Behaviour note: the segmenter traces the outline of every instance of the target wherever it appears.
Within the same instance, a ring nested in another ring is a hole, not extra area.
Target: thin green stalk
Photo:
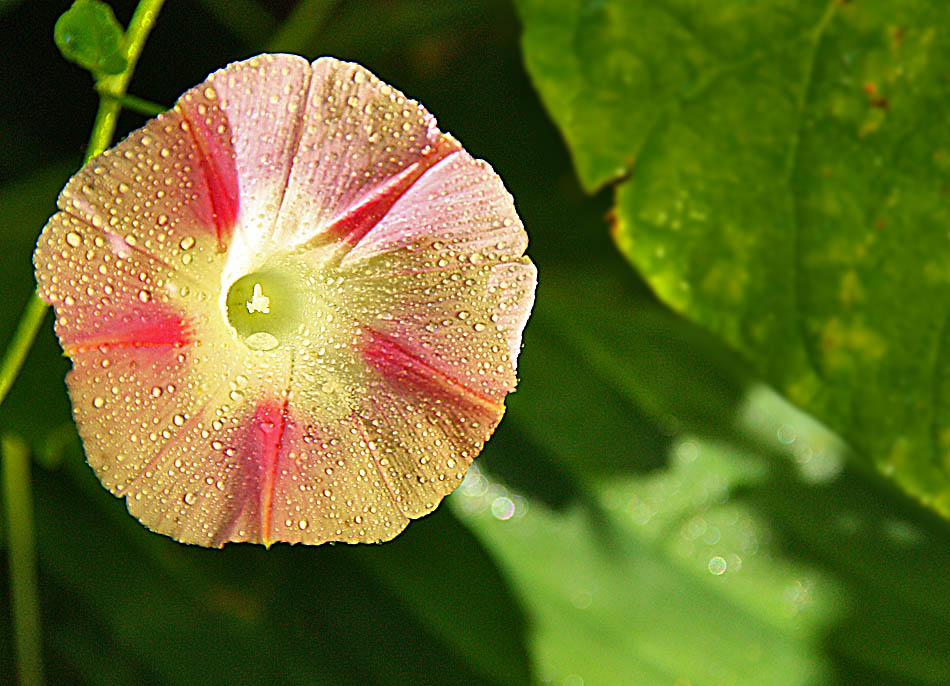
[[[111,143],[122,106],[121,100],[125,95],[135,67],[147,37],[155,22],[164,0],[140,0],[125,33],[126,68],[122,73],[100,79],[96,86],[108,92],[108,96],[100,95],[99,107],[87,147],[85,161],[104,151]],[[4,401],[23,364],[44,319],[46,305],[35,292],[30,298],[17,326],[13,337],[0,362],[0,405]]]
[[[44,684],[36,568],[36,550],[30,475],[30,459],[28,447],[22,440],[13,436],[3,436],[0,440],[0,474],[7,527],[17,671],[22,686],[40,686]],[[109,145],[114,135],[119,112],[136,63],[164,0],[140,0],[125,35],[127,68],[120,74],[102,79],[96,84],[109,94],[100,96],[99,108],[87,148],[86,160],[104,151]],[[46,305],[35,292],[29,300],[0,363],[0,405],[6,397],[26,358],[45,317]]]
[[[32,497],[30,477],[30,459],[28,446],[21,438],[11,435],[4,435],[0,441],[0,480],[2,484],[5,523],[7,530],[10,580],[17,674],[21,686],[41,686],[44,682],[36,565],[36,555]]]
[[[4,353],[3,358],[0,362],[0,403],[6,397],[30,350],[36,335],[45,318],[46,304],[34,293],[31,297],[18,323],[12,339]]]
[[[100,96],[117,100],[123,109],[141,114],[150,117],[155,116],[168,110],[168,106],[163,105],[132,95],[127,94],[120,96],[107,91],[103,88],[97,85],[96,89]]]

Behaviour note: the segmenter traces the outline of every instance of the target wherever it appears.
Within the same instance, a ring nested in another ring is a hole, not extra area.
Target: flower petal
[[[504,412],[504,405],[447,376],[392,338],[374,331],[366,331],[362,351],[365,359],[374,372],[360,414],[368,444],[373,446],[374,460],[398,506],[410,518],[419,517],[433,510],[445,495],[453,491],[460,483],[468,466],[496,427]]]
[[[174,271],[163,261],[143,251],[134,240],[131,245],[113,233],[101,231],[74,216],[61,211],[51,219],[41,237],[34,255],[40,295],[57,309],[56,331],[67,353],[103,345],[122,347],[133,346],[166,345],[176,347],[186,344],[191,338],[189,321],[183,310],[170,302],[168,291],[175,289]]]
[[[527,246],[527,237],[510,195],[505,189],[499,177],[486,162],[472,158],[468,153],[461,151],[434,165],[410,188],[372,230],[353,246],[340,264],[343,269],[396,250],[418,246],[417,254],[405,262],[401,259],[394,262],[394,272],[431,271],[437,269],[454,269],[460,264],[498,263],[508,258],[520,258]],[[431,247],[431,251],[420,249],[427,246]]]
[[[450,154],[460,149],[458,142],[437,130],[435,119],[420,105],[381,81],[360,65],[322,58],[313,63],[313,73],[300,140],[280,214],[275,241],[287,245],[300,245],[322,234],[330,238],[354,243],[369,231],[409,187],[428,169]]]
[[[66,379],[89,461],[107,489],[126,498],[131,512],[149,527],[184,542],[215,546],[231,541],[320,543],[388,540],[454,489],[504,413],[504,397],[515,387],[515,363],[536,283],[536,270],[523,254],[527,240],[510,196],[487,164],[473,159],[420,107],[358,66],[324,58],[311,65],[294,56],[266,55],[227,67],[183,95],[176,106],[82,169],[62,192],[59,211],[44,229],[34,256],[40,295],[57,309],[57,332],[74,367]]]
[[[371,314],[362,324],[394,337],[426,363],[461,384],[500,402],[515,387],[514,367],[536,286],[536,269],[522,256],[528,240],[511,198],[489,166],[461,151],[432,168],[400,199],[378,225],[345,255],[339,269],[361,284],[355,290],[363,300],[353,309]]]
[[[328,423],[318,407],[312,412],[302,412],[292,393],[281,412],[276,412],[277,404],[265,405],[259,408],[248,439],[258,445],[249,445],[246,454],[265,455],[260,498],[247,500],[256,505],[262,533],[258,540],[268,543],[277,540],[294,543],[320,544],[328,541],[357,542],[377,542],[391,539],[405,527],[409,520],[398,508],[373,461],[372,449],[359,422],[352,416]]]
[[[294,55],[261,55],[216,71],[202,84],[190,90],[180,98],[178,106],[190,124],[197,144],[211,160],[225,160],[233,156],[240,196],[235,243],[230,249],[225,280],[231,281],[254,268],[259,255],[271,253],[280,247],[274,240],[274,229],[300,139],[304,111],[311,78],[311,69],[306,60]]]
[[[206,174],[207,165],[188,131],[188,125],[178,110],[171,110],[150,121],[113,148],[96,157],[73,176],[59,196],[58,203],[61,210],[88,225],[87,230],[108,239],[117,255],[133,250],[146,254],[170,269],[178,269],[182,253],[209,237],[218,241],[219,247],[225,246],[233,218],[232,206],[236,209],[238,189],[233,164],[227,157],[221,159],[213,176]]]

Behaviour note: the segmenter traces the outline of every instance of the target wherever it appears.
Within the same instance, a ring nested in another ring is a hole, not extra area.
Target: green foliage
[[[697,0],[576,2],[520,1],[527,64],[544,99],[570,145],[581,180],[588,189],[617,180],[613,233],[620,248],[664,302],[721,336],[743,354],[761,376],[840,433],[856,448],[857,455],[944,516],[950,516],[950,334],[945,303],[950,295],[950,245],[945,227],[950,217],[946,196],[950,177],[950,84],[947,80],[950,40],[937,28],[950,22],[950,7],[932,2],[840,1],[701,2]]]
[[[540,285],[507,415],[464,486],[441,507],[385,546],[259,547],[232,545],[220,551],[183,546],[145,530],[99,483],[83,460],[62,381],[67,368],[48,321],[0,414],[0,429],[22,435],[32,448],[44,665],[50,684],[544,684],[556,686],[783,684],[917,686],[950,684],[950,526],[860,469],[840,437],[759,382],[747,361],[785,392],[805,353],[800,337],[776,335],[787,310],[770,306],[788,292],[781,266],[792,225],[810,252],[833,240],[847,246],[859,224],[816,220],[831,197],[875,220],[893,183],[904,193],[877,237],[896,252],[873,273],[858,269],[868,296],[855,304],[878,327],[908,316],[906,361],[919,357],[917,318],[939,305],[938,291],[891,303],[880,292],[884,275],[895,293],[921,274],[906,253],[942,254],[927,190],[940,179],[914,176],[946,136],[934,124],[946,107],[942,82],[920,82],[902,96],[876,81],[889,110],[871,104],[858,76],[853,126],[875,114],[879,129],[855,140],[822,108],[837,56],[850,55],[852,69],[900,25],[905,48],[930,25],[939,45],[941,4],[893,3],[889,20],[872,0],[844,2],[825,18],[808,91],[803,97],[800,53],[824,15],[824,4],[521,1],[526,61],[547,113],[524,75],[512,10],[502,3],[332,3],[303,53],[356,59],[421,101],[477,156],[489,160],[512,191],[531,238]],[[96,98],[68,97],[76,76],[51,47],[31,88],[0,88],[0,124],[21,132],[31,155],[11,156],[0,180],[0,268],[4,281],[0,340],[8,340],[33,284],[30,256],[37,233],[55,208],[56,193],[79,163]],[[211,69],[258,50],[289,14],[260,2],[275,24],[239,22],[218,0],[167,3],[146,47],[132,87],[135,94],[167,104]],[[818,387],[858,418],[879,406],[853,389],[881,392],[884,377],[856,374],[823,377]],[[786,141],[787,99],[804,98],[798,152],[786,188],[756,165],[789,153],[773,141]],[[45,4],[24,3],[0,17],[0,31],[43,39],[55,17]],[[734,311],[722,292],[692,279],[716,267],[750,274]],[[868,149],[899,115],[907,134],[879,172]],[[841,285],[808,265],[798,286],[813,297],[805,312],[826,317],[820,290]],[[11,613],[0,610],[0,683],[15,683]],[[650,283],[644,284],[610,244],[604,217],[611,203],[619,240]],[[950,58],[917,51],[924,74],[948,69]],[[757,327],[773,333],[771,355],[742,338]],[[669,297],[660,275],[689,284],[687,303]],[[708,205],[709,234],[688,212],[694,199]],[[619,182],[616,200],[584,194],[611,181]],[[839,44],[855,26],[867,45],[846,50]],[[9,562],[6,522],[0,518],[0,567]],[[701,325],[682,319],[652,296],[652,289]],[[908,383],[896,397],[919,398],[926,387]],[[9,578],[0,573],[0,604],[9,608]],[[821,162],[842,173],[816,177],[807,171]],[[145,121],[126,112],[119,135]],[[823,421],[841,428],[834,414],[808,404]],[[875,454],[849,434],[861,457]],[[10,42],[3,59],[15,61],[18,48]],[[567,140],[573,166],[548,114]],[[122,17],[133,3],[115,3]]]
[[[72,6],[56,21],[54,29],[54,41],[65,58],[92,72],[95,76],[119,74],[126,68],[127,63],[123,46],[123,30],[109,5],[99,0],[75,0]]]

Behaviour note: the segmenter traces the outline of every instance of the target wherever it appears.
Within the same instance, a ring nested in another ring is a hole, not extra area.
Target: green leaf
[[[492,553],[525,608],[535,672],[543,683],[652,684],[942,684],[950,680],[950,584],[944,571],[950,563],[950,534],[942,522],[900,498],[886,496],[872,480],[846,467],[847,447],[838,437],[761,384],[749,382],[712,340],[639,295],[631,279],[613,276],[609,265],[599,263],[568,269],[542,264],[543,283],[522,351],[519,391],[509,399],[509,414],[450,504]],[[565,469],[570,488],[553,498],[549,476],[554,466]],[[494,474],[499,466],[515,462],[521,467],[501,481]],[[574,427],[585,414],[587,427]],[[708,411],[720,399],[720,412]]]
[[[618,245],[664,302],[721,336],[750,362],[755,372],[848,439],[859,456],[944,517],[950,517],[950,265],[948,189],[950,185],[950,38],[943,29],[950,21],[950,5],[922,1],[865,0],[860,2],[771,0],[767,2],[679,0],[520,0],[526,61],[537,88],[569,144],[582,184],[589,190],[617,180],[613,233]]]
[[[127,64],[123,44],[124,32],[109,5],[99,0],[75,0],[72,6],[58,18],[54,28],[54,41],[65,58],[92,72],[96,76],[122,73]]]

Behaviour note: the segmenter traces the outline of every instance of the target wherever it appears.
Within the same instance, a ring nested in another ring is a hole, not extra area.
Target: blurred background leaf
[[[950,540],[945,523],[892,493],[877,480],[848,468],[848,448],[840,438],[741,371],[738,361],[705,334],[667,314],[640,291],[638,284],[608,262],[581,268],[550,266],[521,360],[522,380],[503,428],[451,504],[494,554],[526,607],[538,677],[551,683],[720,684],[941,684],[950,679],[950,591],[944,574],[950,559]],[[545,492],[543,475],[553,465],[571,487],[556,498]],[[634,400],[635,410],[611,432],[599,424],[622,406],[617,397]],[[588,434],[573,427],[579,404],[586,409]],[[515,449],[504,441],[514,431],[522,441]]]
[[[898,496],[872,474],[854,469],[842,440],[757,381],[747,364],[710,334],[667,309],[620,257],[607,232],[610,192],[586,193],[630,171],[628,144],[653,100],[626,101],[627,86],[609,85],[577,99],[573,124],[590,127],[590,169],[542,80],[536,82],[561,132],[553,127],[522,67],[517,16],[509,3],[377,1],[313,3],[319,22],[295,35],[308,59],[324,54],[359,61],[428,107],[474,155],[488,159],[512,192],[529,232],[541,282],[507,415],[465,484],[444,506],[385,546],[233,547],[212,551],[178,545],[141,527],[100,485],[84,462],[62,383],[67,366],[48,324],[0,415],[0,428],[25,436],[32,446],[46,665],[50,683],[135,684],[529,684],[588,686],[623,684],[944,684],[950,682],[950,531],[944,522]],[[80,162],[97,96],[59,56],[48,32],[67,3],[11,3],[0,15],[0,30],[24,40],[0,46],[9,69],[0,72],[0,133],[0,144],[13,154],[0,157],[0,256],[6,297],[0,311],[0,339],[6,342],[32,286],[31,250],[59,189]],[[166,105],[214,69],[262,50],[300,6],[293,2],[190,0],[165,4],[129,92]],[[577,50],[625,44],[624,25],[602,19],[617,3],[577,2],[594,34],[576,31]],[[531,41],[563,46],[556,15],[565,7],[554,2],[531,5],[551,23],[526,22],[527,61],[537,79]],[[0,610],[0,683],[14,682],[9,613]],[[635,22],[640,42],[661,40],[662,16]],[[634,124],[593,117],[611,103]],[[144,117],[126,112],[119,123],[124,133],[143,124]],[[113,2],[120,24],[129,21],[132,1]],[[658,203],[678,186],[657,184]],[[0,596],[10,597],[7,576],[0,576]],[[705,244],[677,244],[684,256]],[[612,68],[626,70],[625,57],[613,56]],[[655,67],[676,69],[668,54]],[[798,8],[774,16],[791,22]]]

